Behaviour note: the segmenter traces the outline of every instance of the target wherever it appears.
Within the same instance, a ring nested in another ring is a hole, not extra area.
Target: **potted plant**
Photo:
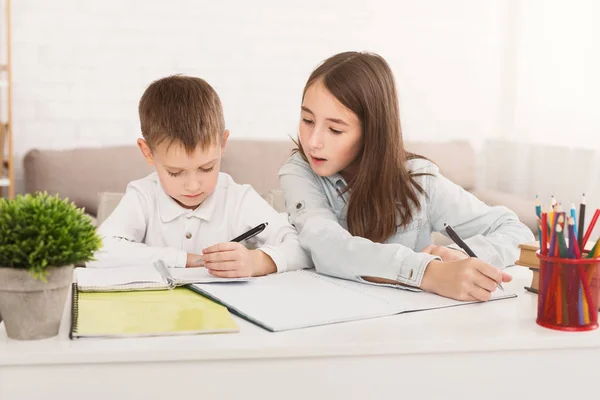
[[[13,199],[0,199],[0,313],[5,324],[7,334],[10,338],[23,340],[40,339],[57,335],[69,290],[73,280],[73,265],[91,260],[95,251],[101,247],[101,240],[90,217],[72,203],[43,191],[34,194],[20,195]]]

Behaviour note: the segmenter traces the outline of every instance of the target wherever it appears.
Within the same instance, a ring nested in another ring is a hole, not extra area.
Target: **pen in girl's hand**
[[[448,223],[444,223],[445,229],[451,239],[462,249],[471,257],[477,258],[476,254],[472,250],[460,237]],[[497,283],[497,287],[504,292],[504,289],[501,283]]]

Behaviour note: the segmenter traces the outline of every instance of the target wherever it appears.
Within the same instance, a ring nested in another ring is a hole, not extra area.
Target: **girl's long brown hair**
[[[375,242],[383,242],[396,233],[398,224],[405,225],[412,221],[414,209],[421,209],[418,193],[423,193],[423,188],[416,182],[415,177],[423,174],[410,172],[406,166],[406,160],[423,157],[404,151],[396,89],[393,74],[387,62],[381,56],[371,53],[345,52],[333,56],[324,61],[310,76],[304,88],[303,99],[307,89],[317,81],[321,81],[334,97],[355,114],[362,123],[363,147],[355,161],[358,165],[357,172],[349,182],[346,189],[350,194],[347,209],[347,217],[348,229],[352,235],[363,237]],[[306,159],[302,146],[298,140],[299,153]]]

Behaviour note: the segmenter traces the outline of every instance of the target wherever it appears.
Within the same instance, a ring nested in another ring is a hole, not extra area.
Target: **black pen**
[[[263,231],[266,227],[269,224],[267,222],[263,223],[262,223],[246,232],[235,238],[230,241],[233,242],[239,242],[250,239],[251,238],[257,235]]]
[[[445,229],[451,239],[462,249],[467,253],[470,257],[477,258],[476,254],[471,249],[460,237],[449,224],[445,223],[444,222]],[[497,287],[503,291],[504,291],[504,289],[500,283],[497,283]]]
[[[268,223],[267,222],[263,223],[262,223],[246,232],[238,236],[230,241],[231,242],[241,242],[245,240],[247,240],[259,234],[260,233],[267,227]],[[196,264],[199,264],[203,262],[203,257],[201,256],[200,258],[196,260]]]

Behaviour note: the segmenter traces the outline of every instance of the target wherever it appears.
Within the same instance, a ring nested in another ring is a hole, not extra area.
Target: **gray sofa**
[[[45,190],[52,194],[56,193],[73,201],[101,223],[117,204],[129,181],[143,177],[154,170],[144,161],[137,146],[81,148],[63,150],[32,149],[24,157],[24,167],[26,191],[32,192]],[[520,198],[507,193],[479,189],[476,184],[477,161],[475,151],[467,141],[447,142],[405,142],[406,147],[409,151],[425,156],[436,163],[444,175],[490,205],[504,205],[516,212],[520,219],[535,233],[536,226],[534,201]],[[237,182],[250,184],[279,211],[285,211],[279,187],[277,172],[289,156],[293,147],[292,141],[240,140],[229,140],[223,159],[222,171],[230,174]]]

